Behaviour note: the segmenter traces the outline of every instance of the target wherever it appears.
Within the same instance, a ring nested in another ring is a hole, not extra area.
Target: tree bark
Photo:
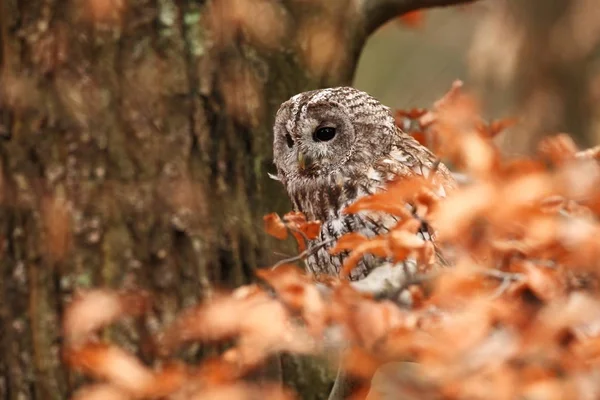
[[[320,87],[349,84],[367,34],[394,15],[383,13],[376,3],[367,1],[177,0],[0,0],[1,79],[0,98],[0,335],[0,396],[7,399],[65,399],[81,379],[62,365],[60,356],[61,336],[60,325],[63,307],[77,290],[100,286],[149,290],[154,304],[152,315],[106,331],[105,336],[135,351],[146,361],[153,357],[141,344],[183,308],[209,296],[215,288],[234,287],[252,280],[254,270],[274,262],[270,243],[262,231],[261,215],[273,211],[286,212],[290,207],[281,187],[266,176],[271,168],[271,122],[280,103],[296,93]],[[325,398],[334,375],[312,368],[308,361],[286,356],[282,373],[303,398]],[[420,8],[419,1],[405,1],[397,13]],[[428,1],[424,6],[454,3]]]

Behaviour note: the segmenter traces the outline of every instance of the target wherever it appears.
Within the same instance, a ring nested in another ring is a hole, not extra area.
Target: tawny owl
[[[325,273],[337,275],[347,254],[331,255],[328,250],[335,245],[335,241],[344,234],[356,231],[370,237],[384,232],[394,226],[397,221],[394,216],[386,215],[375,217],[362,214],[348,214],[341,212],[345,207],[362,197],[385,189],[386,183],[391,180],[416,174],[427,175],[433,170],[440,182],[451,183],[452,179],[446,167],[441,165],[434,169],[435,156],[426,148],[396,126],[390,109],[366,93],[350,87],[338,87],[300,93],[282,104],[276,116],[274,127],[274,161],[277,171],[277,179],[283,183],[296,211],[304,212],[309,220],[320,220],[322,224],[320,237],[308,245],[309,249],[324,241],[332,239],[306,259],[308,269],[315,274]],[[349,278],[353,280],[362,278],[383,261],[367,255],[359,263]],[[420,234],[429,239],[428,227],[424,225]],[[440,183],[440,189],[443,196],[444,186]]]

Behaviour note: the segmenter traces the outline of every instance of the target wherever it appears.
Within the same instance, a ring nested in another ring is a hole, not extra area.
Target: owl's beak
[[[301,152],[297,152],[297,158],[298,164],[301,170],[310,170],[314,164],[314,160],[310,156],[306,155]]]

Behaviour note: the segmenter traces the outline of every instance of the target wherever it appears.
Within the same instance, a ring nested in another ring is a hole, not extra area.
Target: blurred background
[[[454,79],[463,80],[466,87],[476,93],[482,103],[482,114],[488,118],[518,117],[520,123],[497,139],[505,151],[519,153],[531,151],[541,136],[559,132],[567,132],[573,135],[581,146],[591,146],[599,143],[600,77],[600,3],[591,0],[555,1],[507,1],[485,1],[465,6],[429,10],[391,21],[382,27],[369,39],[360,59],[355,80],[356,86],[377,96],[385,103],[395,108],[428,107],[448,89]]]
[[[460,79],[469,82],[468,55],[476,25],[488,8],[476,3],[467,9],[448,8],[436,9],[414,13],[414,18],[405,20],[398,18],[381,27],[368,41],[360,58],[354,83],[357,88],[373,94],[390,107],[399,108],[428,107],[446,91],[454,79]]]

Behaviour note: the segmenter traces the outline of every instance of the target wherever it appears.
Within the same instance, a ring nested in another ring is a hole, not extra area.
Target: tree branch
[[[477,0],[358,0],[359,6],[363,16],[364,26],[367,35],[369,35],[386,22],[402,14],[420,9],[447,6],[470,3]]]

